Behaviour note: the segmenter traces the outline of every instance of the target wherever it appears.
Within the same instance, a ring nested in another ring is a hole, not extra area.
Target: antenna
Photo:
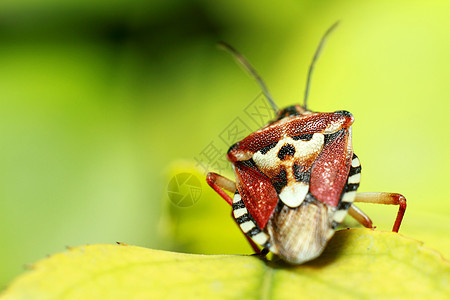
[[[327,39],[332,31],[336,28],[339,23],[339,21],[337,21],[328,29],[322,37],[322,38],[316,50],[312,61],[310,65],[308,74],[304,97],[304,102],[303,106],[306,110],[307,108],[307,100],[309,92],[313,70],[316,62],[318,58]]]
[[[272,107],[273,111],[274,109],[275,115],[278,111],[278,108],[269,92],[267,87],[264,82],[253,67],[251,65],[245,58],[245,57],[236,50],[231,46],[223,42],[219,42],[218,44],[219,48],[223,49],[230,53],[236,60],[239,64],[243,66],[246,71],[253,77],[254,77],[261,89],[263,93],[269,102]]]

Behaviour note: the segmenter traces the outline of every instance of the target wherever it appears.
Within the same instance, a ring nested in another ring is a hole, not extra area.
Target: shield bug
[[[361,168],[359,158],[353,153],[351,130],[354,119],[351,113],[344,111],[337,111],[328,113],[314,112],[308,109],[307,102],[310,81],[314,65],[329,34],[336,27],[335,23],[323,36],[315,53],[309,69],[303,105],[295,105],[278,110],[265,84],[253,68],[240,53],[227,44],[222,44],[257,81],[276,114],[276,118],[264,127],[231,146],[226,155],[233,166],[236,182],[215,173],[207,173],[207,183],[232,206],[232,215],[254,250],[258,253],[270,251],[289,263],[300,264],[318,257],[323,251],[338,225],[342,223],[347,213],[367,228],[372,228],[372,220],[352,202],[362,202],[400,205],[393,228],[393,232],[398,232],[406,207],[406,200],[404,196],[394,193],[356,193],[360,182]],[[233,198],[224,191],[234,193]]]

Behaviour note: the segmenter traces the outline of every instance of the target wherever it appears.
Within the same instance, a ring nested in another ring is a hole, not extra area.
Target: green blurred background
[[[267,83],[279,107],[301,102],[308,67],[318,42],[327,28],[338,19],[342,22],[330,39],[316,67],[309,100],[310,108],[319,111],[349,110],[356,117],[353,132],[354,149],[362,161],[363,175],[360,191],[383,191],[404,193],[409,204],[400,233],[424,242],[449,258],[450,250],[449,144],[450,56],[450,1],[281,1],[171,1],[115,0],[109,1],[1,0],[0,5],[0,238],[0,288],[22,272],[25,265],[71,246],[119,241],[152,248],[205,253],[250,253],[250,249],[230,218],[230,208],[204,184],[202,170],[195,171],[195,159],[245,108],[259,94],[259,87],[233,61],[226,53],[218,51],[215,45],[220,40],[227,41],[246,55]],[[198,202],[190,208],[177,208],[168,200],[167,187],[171,176],[181,172],[192,172],[203,182],[203,193]],[[379,230],[390,230],[397,208],[387,206],[363,205]],[[217,143],[223,154],[229,145]]]

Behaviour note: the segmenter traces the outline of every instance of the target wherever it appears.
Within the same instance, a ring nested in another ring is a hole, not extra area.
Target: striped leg
[[[406,209],[406,200],[404,196],[400,194],[394,193],[361,193],[357,194],[354,201],[357,202],[369,203],[382,204],[399,205],[399,209],[392,231],[394,232],[398,232]]]
[[[248,225],[244,225],[244,229],[243,227],[236,217],[236,215],[241,213],[241,211],[246,210],[245,206],[240,198],[239,194],[237,190],[236,185],[234,182],[227,178],[215,173],[208,173],[206,178],[207,182],[227,203],[233,207],[232,217],[243,232],[250,245],[256,254],[260,254],[261,251],[254,241],[246,234],[245,230]],[[234,201],[224,190],[234,194],[236,192]],[[239,197],[237,201],[236,193]]]

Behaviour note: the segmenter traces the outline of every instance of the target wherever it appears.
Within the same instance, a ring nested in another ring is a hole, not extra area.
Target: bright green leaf
[[[331,241],[323,255],[315,261],[295,267],[278,262],[266,262],[255,256],[209,255],[199,255],[176,253],[131,246],[113,245],[93,245],[72,248],[68,251],[54,255],[35,264],[30,271],[14,281],[0,298],[5,299],[179,299],[187,298],[206,299],[240,299],[333,298],[403,298],[442,299],[450,297],[450,264],[436,252],[425,247],[419,242],[394,233],[373,231],[365,229],[340,230]]]

